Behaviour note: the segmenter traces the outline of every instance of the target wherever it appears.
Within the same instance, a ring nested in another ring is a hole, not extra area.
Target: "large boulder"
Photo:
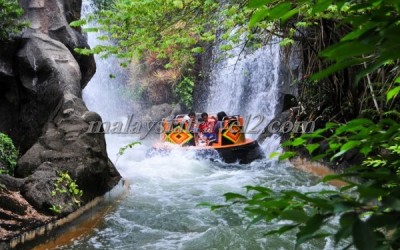
[[[16,174],[20,177],[27,177],[27,181],[24,186],[24,190],[23,194],[32,205],[37,209],[44,212],[48,211],[50,205],[48,197],[54,188],[53,184],[57,174],[68,173],[83,191],[83,201],[85,202],[90,200],[97,196],[101,195],[112,188],[119,181],[120,176],[113,165],[109,160],[107,155],[104,134],[100,133],[88,133],[90,120],[86,117],[98,117],[100,116],[88,115],[89,112],[81,99],[71,93],[67,93],[62,98],[62,104],[55,112],[56,116],[46,123],[41,136],[37,142],[19,159]],[[62,203],[66,213],[72,211],[75,207],[68,207],[70,197],[64,197],[62,201],[57,202]],[[47,163],[44,169],[43,163]],[[102,122],[99,118],[98,122]],[[41,200],[39,196],[43,197]]]
[[[20,118],[21,130],[25,132],[21,137],[22,147],[23,151],[34,143],[40,135],[44,124],[49,120],[51,115],[62,100],[64,92],[69,92],[75,95],[79,96],[81,92],[80,80],[81,76],[79,65],[66,47],[62,43],[57,41],[42,33],[32,33],[25,37],[24,47],[18,53],[18,60],[19,77],[22,84],[25,102],[21,105]]]
[[[74,51],[75,48],[88,47],[84,37],[78,31],[71,28],[67,23],[79,18],[81,0],[32,0],[28,1],[20,0],[20,4],[25,11],[24,16],[29,22],[30,26],[23,33],[19,39],[0,47],[0,131],[11,134],[22,154],[15,170],[16,178],[0,177],[0,181],[9,189],[20,191],[24,198],[39,211],[47,213],[52,205],[56,204],[63,208],[62,214],[67,214],[76,209],[79,204],[75,202],[73,195],[54,195],[55,183],[66,172],[84,193],[80,199],[82,204],[108,191],[122,178],[108,158],[104,135],[100,133],[88,133],[89,123],[102,120],[98,114],[88,111],[82,99],[82,89],[93,75],[95,70],[94,57],[77,55]]]
[[[19,133],[18,126],[18,117],[14,114],[18,114],[20,100],[18,78],[17,80],[14,64],[15,66],[15,56],[18,50],[18,42],[8,42],[0,41],[0,131],[5,133],[15,139]]]
[[[64,44],[74,56],[79,65],[82,76],[81,83],[83,89],[96,71],[96,67],[93,55],[87,56],[80,55],[73,50],[76,48],[90,48],[86,40],[79,30],[72,29],[69,25],[70,22],[80,19],[80,15],[82,0],[71,0],[73,1],[65,0],[32,0],[30,1],[20,1],[20,5],[25,11],[25,15],[31,24],[29,30],[39,31],[48,35],[52,38]]]

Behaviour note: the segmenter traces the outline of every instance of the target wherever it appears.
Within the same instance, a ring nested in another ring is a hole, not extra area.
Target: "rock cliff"
[[[81,0],[20,0],[20,5],[24,10],[24,18],[29,21],[29,27],[24,30],[21,35],[12,41],[0,43],[0,131],[11,136],[22,154],[15,170],[15,178],[0,175],[0,181],[4,187],[0,189],[2,195],[14,193],[10,197],[18,204],[13,197],[25,200],[36,210],[43,214],[50,214],[49,208],[53,204],[60,204],[63,208],[60,216],[74,211],[77,207],[71,204],[72,197],[60,197],[50,194],[60,173],[68,173],[83,191],[82,202],[87,202],[111,189],[120,180],[120,175],[107,157],[104,135],[87,133],[90,121],[102,121],[98,114],[88,111],[82,99],[82,90],[96,71],[94,56],[83,56],[75,53],[73,49],[89,47],[81,32],[70,27],[69,23],[80,18]],[[9,213],[12,209],[5,207],[2,201],[0,205],[0,222],[2,229],[5,219],[13,217]],[[21,209],[19,216],[25,216],[28,209]],[[1,231],[0,235],[5,239],[8,232]],[[12,227],[15,232],[19,227]]]

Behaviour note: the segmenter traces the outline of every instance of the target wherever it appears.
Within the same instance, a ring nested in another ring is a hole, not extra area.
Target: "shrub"
[[[19,7],[18,2],[17,0],[0,0],[0,40],[8,40],[13,34],[18,33],[21,29],[27,25],[27,24],[28,23],[19,21],[18,18],[22,16],[23,12],[23,10]]]
[[[11,138],[6,135],[7,134],[0,133],[0,173],[13,174],[14,169],[16,165],[18,157],[18,151],[15,147]]]

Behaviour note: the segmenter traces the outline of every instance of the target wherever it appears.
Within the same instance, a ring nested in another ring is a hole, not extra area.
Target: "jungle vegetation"
[[[400,78],[399,74],[400,44],[400,2],[396,0],[302,0],[298,1],[280,0],[233,0],[221,2],[212,0],[115,0],[111,5],[97,13],[100,29],[110,34],[115,45],[94,47],[92,51],[82,49],[80,53],[93,53],[114,54],[130,63],[132,58],[136,58],[149,67],[153,67],[158,76],[170,79],[177,92],[184,96],[192,95],[192,84],[179,83],[193,77],[197,57],[207,51],[217,38],[227,41],[220,49],[228,52],[234,46],[245,45],[249,48],[257,48],[267,43],[273,36],[279,37],[284,51],[294,46],[301,48],[303,64],[303,77],[296,82],[299,92],[299,99],[305,109],[301,118],[311,120],[319,119],[323,125],[313,133],[295,137],[284,144],[288,150],[280,156],[281,160],[295,156],[298,147],[305,149],[313,160],[340,161],[348,152],[353,151],[362,156],[362,161],[336,175],[325,177],[323,181],[338,179],[345,181],[347,185],[337,190],[303,193],[294,190],[276,191],[260,186],[249,186],[247,195],[229,193],[225,195],[227,203],[212,208],[241,205],[255,223],[262,221],[286,221],[268,234],[295,231],[298,245],[315,238],[332,236],[336,243],[350,239],[349,247],[354,246],[359,249],[400,249],[400,122],[399,106]],[[335,232],[325,232],[322,226],[338,218],[340,222]],[[85,20],[72,23],[81,26]],[[99,39],[109,39],[105,35]]]
[[[22,16],[23,10],[20,8],[17,0],[0,0],[0,41],[8,40],[18,33],[22,28],[26,26],[26,22],[21,22],[18,18]]]

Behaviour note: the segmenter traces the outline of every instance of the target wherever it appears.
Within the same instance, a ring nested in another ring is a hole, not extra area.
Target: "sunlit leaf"
[[[392,89],[389,92],[388,90],[386,101],[388,102],[392,99],[396,97],[400,91],[400,86],[399,86],[397,87],[396,87]]]
[[[320,144],[316,143],[314,144],[308,144],[306,147],[310,155],[311,154],[316,150],[316,149],[320,147]]]

